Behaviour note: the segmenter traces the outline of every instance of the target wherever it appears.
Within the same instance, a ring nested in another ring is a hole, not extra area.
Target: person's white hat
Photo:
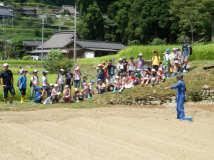
[[[34,69],[33,73],[37,73],[39,71],[35,70]]]
[[[176,48],[176,50],[180,50],[180,48]]]
[[[119,78],[119,76],[115,76],[115,78]]]
[[[159,68],[159,70],[164,70],[161,68]]]
[[[153,67],[152,71],[156,71]]]
[[[171,49],[174,51],[175,51],[178,49],[176,48]]]
[[[54,87],[58,87],[58,84],[55,84]]]
[[[74,88],[75,93],[77,90],[78,92],[78,88]]]
[[[4,67],[9,66],[9,64],[8,63],[4,63],[3,66]]]
[[[175,63],[179,63],[176,59],[174,62]]]
[[[102,66],[102,64],[98,64],[98,67]]]
[[[140,52],[138,56],[143,56],[142,52],[141,54]]]
[[[119,61],[122,61],[124,59],[120,58]]]
[[[54,86],[54,84],[50,84],[50,86]]]
[[[69,85],[66,85],[65,88],[69,88]]]
[[[64,69],[60,69],[59,72],[64,72]]]

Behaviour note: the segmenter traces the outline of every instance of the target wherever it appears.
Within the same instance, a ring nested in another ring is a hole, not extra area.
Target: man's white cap
[[[33,73],[37,73],[39,71],[35,70],[34,69]]]
[[[119,76],[115,76],[115,78],[119,78]]]
[[[119,61],[122,61],[124,59],[120,58]]]
[[[50,86],[54,86],[54,84],[50,84]]]
[[[78,92],[78,88],[74,88],[75,93],[77,90]]]
[[[4,63],[3,66],[4,67],[9,66],[9,64],[8,63]]]
[[[58,87],[58,84],[55,84],[54,87]]]
[[[64,72],[64,69],[60,69],[59,71],[62,72]]]
[[[138,56],[143,56],[142,52],[141,54],[140,52]]]
[[[162,68],[159,68],[159,70],[162,70]]]
[[[156,71],[153,67],[152,71]]]
[[[174,51],[175,51],[178,49],[176,48],[171,49]]]
[[[65,88],[69,88],[69,85],[66,85]]]
[[[174,62],[175,63],[179,63],[176,59]]]

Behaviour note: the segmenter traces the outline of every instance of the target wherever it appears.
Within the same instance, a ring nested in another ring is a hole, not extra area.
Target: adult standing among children
[[[65,84],[64,79],[64,69],[60,69],[59,72],[57,79],[57,83],[59,87],[60,92],[63,93],[64,89],[64,82]]]
[[[9,90],[11,95],[10,101],[10,105],[14,105],[16,103],[13,103],[13,99],[15,94],[15,90],[13,86],[14,83],[13,74],[11,71],[12,70],[8,70],[9,64],[5,63],[3,65],[3,70],[0,74],[0,86],[4,87],[3,88],[3,96],[5,104],[6,106],[7,104],[7,95]],[[1,83],[1,78],[3,79],[3,83]]]
[[[33,102],[33,97],[34,91],[36,94],[36,87],[39,86],[40,79],[39,78],[37,75],[38,71],[36,70],[34,70],[33,73],[34,74],[31,78],[30,86],[31,88],[30,101]]]
[[[188,44],[188,40],[186,39],[184,39],[183,42],[181,56],[181,67],[183,65],[184,61],[188,61],[189,60],[190,52],[190,45]]]
[[[177,119],[183,119],[184,116],[185,118],[184,107],[183,105],[185,101],[185,95],[186,89],[185,85],[183,81],[183,76],[182,74],[178,74],[176,77],[176,79],[178,83],[175,85],[170,86],[165,88],[166,90],[171,89],[177,89],[177,108],[176,106],[177,114]]]

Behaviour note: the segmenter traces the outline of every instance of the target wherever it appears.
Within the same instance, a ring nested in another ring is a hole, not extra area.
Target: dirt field
[[[158,159],[171,160],[176,159],[191,160],[214,160],[214,112],[194,107],[186,107],[186,115],[192,115],[194,122],[189,122],[176,120],[176,115],[175,108],[171,107],[148,108],[130,107],[124,107],[122,106],[117,108],[113,107],[109,108],[81,109],[50,109],[26,112],[0,112],[0,159],[3,160],[9,159],[13,160],[24,159],[35,160],[54,159],[58,160],[62,159],[65,160],[69,159],[80,160],[93,160],[100,159],[127,160],[149,159],[154,160]]]

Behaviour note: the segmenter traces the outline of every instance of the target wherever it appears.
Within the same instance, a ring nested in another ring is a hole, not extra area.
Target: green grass
[[[142,46],[131,46],[119,51],[117,54],[113,55],[105,56],[96,58],[92,58],[88,59],[84,58],[78,59],[78,64],[95,64],[103,62],[103,61],[106,62],[113,58],[116,60],[125,56],[126,57],[129,59],[129,57],[133,56],[136,60],[138,58],[138,54],[141,53],[143,54],[143,58],[146,60],[151,60],[154,55],[154,51],[157,50],[158,50],[160,56],[163,57],[163,54],[161,53],[164,53],[166,49],[178,48],[178,46],[181,50],[181,45],[168,45],[150,46],[151,45],[144,46],[140,45]],[[214,49],[214,43],[212,44],[202,45],[197,44],[193,46],[192,45],[193,50],[193,54],[190,58],[190,60],[214,60],[213,47]]]
[[[1,59],[0,64],[8,63],[9,65],[13,65],[11,64],[16,65],[41,65],[41,61],[31,60],[2,60]]]

